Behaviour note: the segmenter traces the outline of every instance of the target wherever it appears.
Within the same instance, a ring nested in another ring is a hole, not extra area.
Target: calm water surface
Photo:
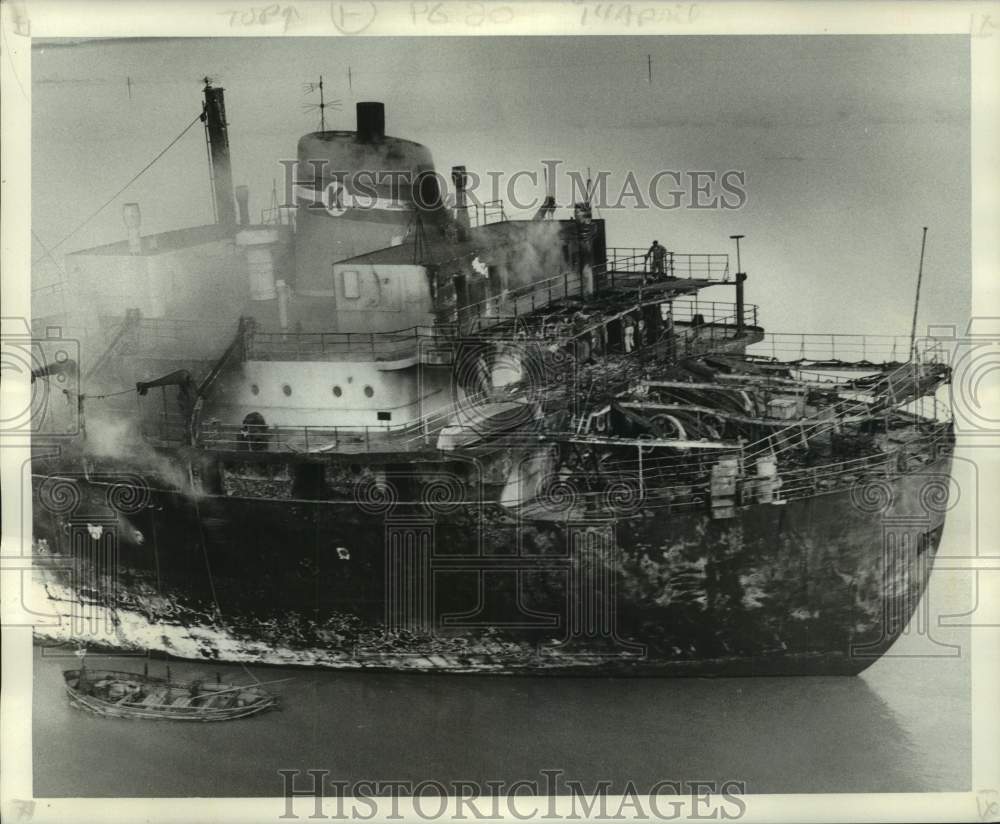
[[[278,796],[283,791],[278,769],[328,769],[333,780],[541,781],[541,771],[556,769],[588,786],[601,780],[649,786],[660,780],[741,780],[752,793],[968,790],[970,765],[969,687],[967,659],[885,658],[858,678],[640,679],[579,679],[355,673],[258,667],[252,670],[259,679],[294,678],[279,686],[282,710],[234,723],[197,725],[101,719],[68,707],[59,672],[77,661],[35,647],[34,772],[35,796]],[[246,680],[241,666],[171,662],[173,676]],[[142,668],[139,659],[91,657],[91,666]],[[164,668],[163,662],[153,661],[151,671]]]
[[[250,668],[259,680],[293,678],[273,688],[280,696],[281,710],[220,725],[99,719],[67,705],[60,670],[80,665],[68,650],[35,646],[33,740],[35,796],[225,797],[282,795],[281,769],[326,769],[332,780],[435,780],[439,782],[542,781],[542,770],[556,770],[588,787],[607,780],[620,790],[631,779],[639,789],[660,781],[737,780],[754,793],[957,791],[970,789],[970,671],[966,629],[938,626],[938,617],[971,612],[976,602],[970,575],[947,570],[947,556],[968,553],[972,495],[964,495],[947,522],[934,573],[922,604],[937,642],[957,645],[957,656],[927,655],[952,651],[912,631],[859,677],[688,679],[552,678],[374,673],[264,667]],[[173,661],[173,677],[250,681],[240,665]],[[142,658],[91,656],[89,666],[142,670]],[[166,663],[152,660],[150,673],[163,672]],[[964,487],[969,485],[958,462],[955,474]]]

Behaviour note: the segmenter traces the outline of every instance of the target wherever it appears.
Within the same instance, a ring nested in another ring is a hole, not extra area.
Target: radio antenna
[[[328,107],[334,110],[339,110],[341,105],[341,100],[334,100],[329,103],[325,102],[324,86],[323,77],[320,75],[318,83],[307,83],[303,84],[303,91],[307,94],[318,91],[320,101],[318,104],[310,103],[304,104],[303,108],[307,111],[312,111],[319,110],[320,118],[320,131],[326,131],[325,110]]]

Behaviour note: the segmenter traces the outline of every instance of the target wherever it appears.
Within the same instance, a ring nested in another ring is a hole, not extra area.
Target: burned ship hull
[[[554,191],[531,219],[507,219],[502,202],[469,202],[465,167],[453,166],[454,208],[447,205],[426,146],[387,135],[382,103],[358,103],[356,131],[324,130],[301,137],[289,202],[251,224],[246,190],[234,211],[223,91],[208,84],[204,109],[218,224],[143,237],[138,204],[126,204],[127,241],[73,253],[81,306],[74,316],[37,314],[40,328],[79,327],[94,359],[61,389],[69,403],[45,407],[32,464],[38,613],[58,613],[36,632],[66,642],[208,659],[416,671],[683,675],[856,674],[878,658],[904,630],[925,589],[947,510],[952,427],[918,408],[951,378],[941,359],[908,343],[883,347],[881,366],[864,344],[854,357],[871,376],[846,381],[801,373],[804,347],[794,363],[747,356],[748,347],[765,341],[756,306],[747,304],[738,243],[735,272],[727,254],[609,246],[588,199],[570,204],[573,215],[557,219]],[[31,376],[58,381],[56,351]],[[703,291],[732,290],[734,303],[705,299]],[[835,335],[822,362],[840,364]]]
[[[948,508],[950,438],[940,432],[931,459],[904,472],[894,462],[873,473],[850,468],[804,497],[741,507],[733,518],[715,519],[705,508],[673,509],[667,502],[619,500],[618,512],[590,512],[563,496],[546,517],[519,517],[494,504],[472,506],[439,493],[411,503],[381,488],[366,501],[283,501],[150,490],[111,473],[84,478],[58,474],[36,478],[36,538],[47,560],[43,572],[49,604],[64,616],[60,628],[43,631],[58,639],[76,627],[104,627],[87,642],[122,649],[154,649],[186,657],[327,666],[465,672],[621,673],[670,675],[857,674],[879,658],[905,629],[927,585]]]

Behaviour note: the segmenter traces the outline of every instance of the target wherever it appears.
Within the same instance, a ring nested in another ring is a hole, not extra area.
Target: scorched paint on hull
[[[857,674],[884,653],[905,629],[927,584],[948,508],[949,447],[915,473],[861,479],[850,487],[779,504],[742,507],[736,519],[716,520],[700,510],[674,511],[648,504],[615,519],[520,519],[498,506],[397,504],[361,508],[354,502],[279,501],[154,491],[130,496],[120,479],[67,479],[74,489],[53,495],[52,478],[35,477],[35,495],[36,544],[53,559],[38,571],[53,609],[65,616],[61,627],[41,632],[66,641],[83,620],[108,623],[104,634],[89,639],[95,646],[158,650],[180,656],[336,667],[474,672],[618,673],[671,675]]]

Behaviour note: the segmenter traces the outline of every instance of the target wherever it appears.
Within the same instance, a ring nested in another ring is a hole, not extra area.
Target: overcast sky
[[[678,252],[732,251],[729,234],[745,233],[743,264],[749,274],[748,301],[760,304],[763,324],[773,331],[909,333],[922,225],[929,228],[921,322],[965,324],[970,302],[969,38],[957,36],[806,37],[448,38],[99,41],[70,46],[35,45],[33,64],[33,227],[43,242],[52,246],[158,153],[201,110],[200,78],[209,74],[225,86],[235,182],[250,184],[253,213],[268,202],[272,179],[281,177],[280,159],[294,158],[297,138],[319,126],[300,85],[324,75],[328,98],[343,102],[327,121],[332,128],[353,129],[356,100],[384,100],[389,134],[428,144],[440,173],[459,163],[478,173],[538,170],[542,159],[562,159],[569,169],[611,172],[611,189],[630,171],[644,184],[659,170],[745,171],[748,199],[742,210],[604,210],[612,246],[647,246],[654,237]],[[120,199],[59,249],[59,253],[124,238],[121,202],[141,202],[144,233],[199,224],[212,220],[203,131],[196,126]],[[567,202],[570,190],[561,180],[558,195]],[[718,289],[716,299],[731,300],[730,290]]]

